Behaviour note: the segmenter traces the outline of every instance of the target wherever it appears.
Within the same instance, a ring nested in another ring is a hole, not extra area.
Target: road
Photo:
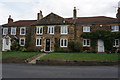
[[[38,65],[22,64],[3,64],[2,67],[3,65],[2,69],[3,67],[3,78],[117,78],[118,76],[118,66],[42,66]]]

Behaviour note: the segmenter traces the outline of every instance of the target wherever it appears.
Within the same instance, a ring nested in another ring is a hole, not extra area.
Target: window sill
[[[59,46],[63,48],[63,47],[66,48],[68,47],[66,46]]]
[[[43,45],[36,45],[36,47],[41,47]]]

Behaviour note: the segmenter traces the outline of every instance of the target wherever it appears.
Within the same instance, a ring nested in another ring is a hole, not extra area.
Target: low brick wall
[[[37,59],[36,64],[43,65],[61,65],[65,66],[63,65],[68,66],[107,66],[114,65],[118,65],[118,61],[69,61],[65,60],[67,61],[53,60],[38,60]]]

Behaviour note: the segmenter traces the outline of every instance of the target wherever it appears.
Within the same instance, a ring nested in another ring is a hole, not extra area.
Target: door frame
[[[51,39],[49,38],[47,38],[46,37],[45,42],[44,52],[51,52]],[[49,39],[50,39],[50,51],[46,51],[46,40]]]
[[[11,38],[8,36],[4,36],[6,37],[2,38],[2,51],[12,50],[11,49]],[[9,42],[8,49],[5,48],[6,42],[6,38],[8,38],[8,44]]]
[[[98,52],[105,52],[104,43],[104,41],[100,39],[98,39]],[[99,41],[102,41],[103,43],[103,50],[101,51],[99,51]]]

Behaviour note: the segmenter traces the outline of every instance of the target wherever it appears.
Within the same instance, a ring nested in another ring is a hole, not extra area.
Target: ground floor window
[[[60,39],[60,47],[67,47],[68,43],[68,39]]]
[[[25,38],[20,38],[20,42],[19,40],[20,43],[20,46],[25,46]]]
[[[42,41],[41,38],[36,38],[36,46],[41,46],[42,45]]]
[[[113,47],[119,47],[120,43],[119,44],[119,39],[115,39],[113,45]]]
[[[83,46],[90,46],[90,39],[83,39]]]

